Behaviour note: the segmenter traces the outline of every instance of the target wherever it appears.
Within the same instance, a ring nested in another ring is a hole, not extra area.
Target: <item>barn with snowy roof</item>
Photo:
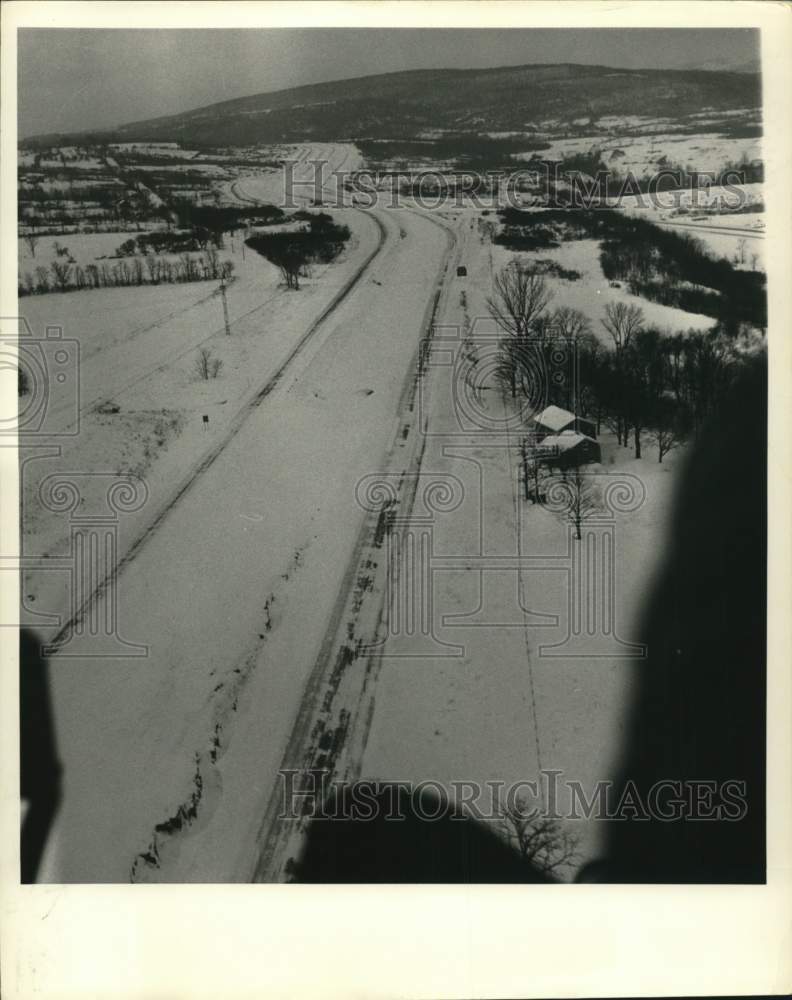
[[[596,428],[593,422],[555,405],[550,405],[536,415],[533,419],[533,428],[537,438],[541,439],[549,435],[559,434],[566,431],[573,431],[592,439],[596,438]]]

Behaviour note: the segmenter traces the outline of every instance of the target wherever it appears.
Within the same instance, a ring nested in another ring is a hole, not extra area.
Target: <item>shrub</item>
[[[280,269],[288,287],[299,289],[299,279],[311,262],[330,263],[339,255],[351,235],[349,227],[336,225],[329,214],[300,211],[291,216],[294,220],[310,222],[307,229],[297,232],[258,234],[248,239],[245,244],[263,256]]]
[[[206,348],[202,348],[199,352],[194,363],[194,371],[201,380],[207,380],[217,378],[222,368],[223,363],[220,359],[212,357],[212,352]]]

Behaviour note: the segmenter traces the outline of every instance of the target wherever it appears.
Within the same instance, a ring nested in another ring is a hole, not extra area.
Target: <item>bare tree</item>
[[[597,435],[600,433],[604,410],[608,369],[607,349],[600,339],[588,329],[577,336],[575,344],[575,356],[573,360],[577,367],[578,383],[577,399],[573,399],[571,391],[567,393],[568,397],[567,409],[576,412],[580,412],[585,416],[591,415],[595,419]],[[573,380],[566,380],[571,383],[570,389],[575,388]]]
[[[39,235],[31,231],[23,236],[23,240],[27,247],[32,258],[35,258],[35,249],[40,239]]]
[[[181,270],[181,277],[183,281],[188,282],[197,280],[198,274],[196,260],[187,252],[180,254],[179,258]]]
[[[213,248],[209,248],[205,251],[206,269],[206,276],[211,279],[217,279],[219,275],[220,269],[219,255],[217,250]]]
[[[198,377],[203,380],[207,380],[217,378],[222,368],[223,363],[219,358],[214,358],[211,351],[206,348],[202,348],[196,358],[194,365],[194,370]]]
[[[269,260],[278,267],[288,289],[299,290],[299,278],[303,274],[308,263],[308,254],[305,248],[297,242],[291,242],[281,247],[273,247],[267,254]]]
[[[621,391],[623,402],[623,410],[627,423],[625,427],[625,445],[628,427],[632,427],[634,434],[635,458],[641,459],[641,433],[646,426],[650,425],[653,415],[660,411],[667,380],[667,357],[660,331],[650,328],[639,330],[624,353],[622,371]]]
[[[651,430],[648,435],[649,439],[658,446],[658,462],[662,463],[663,459],[669,452],[683,443],[685,439],[679,428],[673,425],[662,427],[658,427]]]
[[[520,267],[519,262],[515,259],[494,276],[494,294],[487,298],[487,305],[492,316],[503,330],[514,337],[521,338],[528,334],[534,321],[543,313],[552,297],[543,275],[534,270]]]
[[[494,276],[493,295],[487,298],[487,304],[490,314],[498,325],[508,335],[504,345],[506,354],[504,361],[507,370],[511,371],[509,378],[512,397],[516,396],[519,356],[513,352],[509,354],[508,339],[514,340],[518,346],[527,339],[533,326],[542,315],[553,297],[543,275],[532,269],[521,268],[517,259],[513,260]]]
[[[516,397],[518,387],[521,395],[529,399],[545,386],[536,384],[536,373],[541,362],[541,344],[538,339],[526,337],[519,339],[512,337],[504,337],[499,342],[494,373],[496,377],[504,386],[508,386],[511,396]]]
[[[604,319],[600,320],[601,324],[610,335],[614,344],[614,357],[613,376],[615,383],[614,401],[620,400],[626,390],[625,356],[635,337],[643,328],[645,319],[643,311],[640,307],[622,302],[614,302],[606,306]],[[620,406],[616,406],[614,414],[618,441],[626,446],[628,442],[629,425]]]
[[[35,269],[36,279],[36,290],[39,294],[49,292],[49,274],[48,269],[40,265]]]
[[[591,331],[590,321],[582,311],[566,306],[562,306],[555,309],[551,316],[551,327],[555,334],[571,342],[576,342]]]
[[[160,276],[160,262],[158,258],[152,255],[147,255],[145,259],[150,284],[159,284]]]
[[[580,467],[576,466],[562,472],[560,481],[556,481],[557,487],[564,491],[563,504],[563,513],[566,519],[575,529],[575,538],[580,541],[582,535],[581,528],[585,521],[601,512],[602,508],[600,497],[591,480],[591,476],[581,472]]]
[[[90,288],[96,288],[100,287],[100,273],[98,267],[94,264],[88,264],[85,269],[87,281]]]
[[[662,463],[663,459],[670,451],[684,443],[690,430],[690,418],[687,406],[677,400],[663,400],[655,407],[648,435],[649,439],[658,447],[658,462]]]
[[[616,302],[607,304],[605,311],[605,318],[600,321],[603,326],[612,338],[617,355],[621,355],[622,351],[628,348],[634,336],[644,325],[645,317],[642,309],[634,304],[628,305],[623,302]]]
[[[522,443],[522,453],[524,488],[525,500],[531,500],[535,504],[542,504],[544,495],[543,485],[548,475],[548,470],[537,455],[531,439],[524,439]]]
[[[69,286],[71,274],[71,264],[57,261],[52,261],[51,266],[56,286],[59,291],[66,291]]]
[[[577,838],[563,827],[560,821],[552,817],[536,815],[536,810],[529,807],[525,797],[517,796],[513,804],[500,803],[498,807],[499,821],[506,838],[517,850],[523,860],[545,875],[552,876],[560,874],[564,869],[573,867],[579,858]]]

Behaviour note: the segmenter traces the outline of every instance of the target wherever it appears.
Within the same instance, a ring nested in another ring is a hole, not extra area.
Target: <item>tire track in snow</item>
[[[373,706],[373,689],[381,659],[381,647],[377,643],[383,619],[386,590],[374,582],[391,507],[364,516],[320,649],[306,686],[279,770],[294,770],[304,773],[323,768],[329,769],[331,783],[342,751],[351,737],[362,750],[369,730]],[[411,516],[426,439],[419,428],[413,423],[415,399],[422,374],[425,353],[439,309],[457,240],[455,228],[417,210],[406,209],[443,230],[447,240],[446,252],[439,266],[436,283],[423,315],[419,342],[407,370],[398,406],[392,440],[378,467],[381,471],[398,474],[401,496],[397,503],[400,519]],[[297,846],[305,825],[302,820],[293,825],[279,820],[282,802],[277,780],[269,799],[258,838],[257,857],[252,875],[253,882],[280,881],[287,862],[298,853]],[[337,695],[344,673],[361,655],[366,630],[370,649],[360,684],[353,693],[354,705],[346,692],[339,705]],[[378,602],[374,605],[365,599],[369,593]],[[379,567],[380,578],[388,567]],[[361,630],[361,619],[367,620]]]

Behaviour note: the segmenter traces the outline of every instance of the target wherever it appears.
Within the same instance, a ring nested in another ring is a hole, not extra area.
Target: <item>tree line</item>
[[[588,318],[578,310],[563,306],[551,310],[552,294],[542,274],[530,268],[521,268],[516,260],[495,275],[493,291],[487,302],[491,314],[503,334],[498,347],[498,376],[513,397],[530,402],[533,413],[552,403],[592,420],[600,433],[603,425],[614,432],[620,445],[633,447],[635,458],[641,458],[645,439],[655,444],[659,461],[691,435],[697,435],[705,421],[717,413],[729,389],[744,367],[763,353],[734,338],[727,327],[717,324],[708,331],[691,330],[668,333],[648,323],[641,307],[623,302],[609,303],[600,322],[603,336],[596,336]],[[556,380],[549,373],[553,372],[560,345],[566,349],[569,360],[566,377]]]
[[[33,272],[27,271],[22,275],[18,284],[18,296],[108,288],[179,283],[232,278],[234,266],[232,261],[221,261],[216,250],[208,248],[200,258],[184,252],[177,260],[153,255],[121,260],[112,265],[105,262],[83,266],[68,260],[55,260],[47,267],[40,265]]]
[[[633,294],[712,317],[735,333],[742,322],[764,330],[767,324],[766,278],[761,271],[736,268],[729,260],[713,257],[695,236],[679,232],[609,209],[572,210],[564,209],[530,212],[509,208],[500,213],[502,229],[494,241],[515,250],[533,250],[556,247],[564,240],[589,238],[600,240],[600,262],[606,278],[624,280]]]

